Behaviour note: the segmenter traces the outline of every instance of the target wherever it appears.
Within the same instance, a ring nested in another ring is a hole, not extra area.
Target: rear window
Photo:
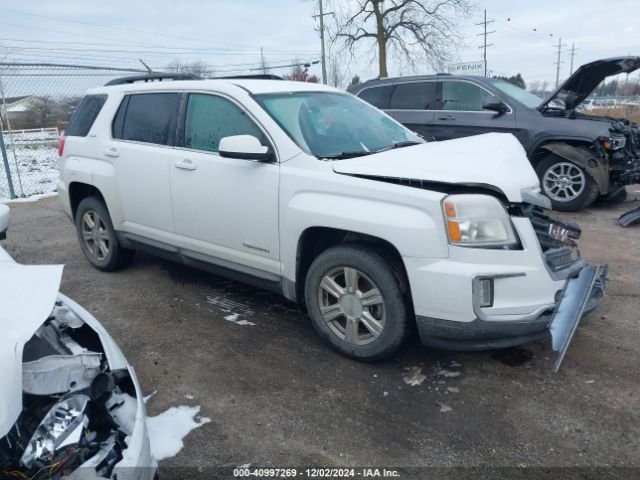
[[[118,139],[173,146],[175,142],[175,136],[180,100],[180,95],[176,93],[150,93],[148,94],[135,94],[125,96],[113,122],[112,130],[113,138]]]
[[[434,109],[435,105],[436,91],[437,82],[413,82],[397,84],[390,100],[390,109],[403,110],[429,110]]]
[[[363,99],[372,105],[380,109],[388,109],[392,90],[393,90],[393,85],[386,85],[384,86],[367,88],[362,91],[358,94],[359,98]]]
[[[65,132],[65,135],[83,137],[87,136],[94,122],[106,101],[108,95],[87,95],[81,101],[71,118]]]

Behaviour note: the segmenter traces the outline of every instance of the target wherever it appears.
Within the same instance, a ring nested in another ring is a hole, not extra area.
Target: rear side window
[[[87,95],[81,101],[71,118],[65,132],[65,136],[71,136],[86,137],[107,99],[107,95]]]
[[[175,142],[175,136],[180,100],[180,95],[176,93],[151,93],[149,94],[132,94],[125,97],[114,119],[112,130],[113,138],[118,139],[173,146]]]
[[[397,84],[390,100],[390,109],[403,110],[431,110],[435,108],[435,103],[437,82],[413,82],[411,83],[405,83]]]
[[[376,107],[380,109],[388,109],[392,90],[393,90],[393,85],[386,85],[384,86],[367,88],[362,91],[358,94],[359,98],[364,100]]]

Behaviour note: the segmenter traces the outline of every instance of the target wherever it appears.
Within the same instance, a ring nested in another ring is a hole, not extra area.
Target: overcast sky
[[[294,59],[319,60],[320,43],[313,14],[315,2],[311,0],[157,0],[147,2],[131,0],[113,0],[97,2],[84,0],[39,1],[0,3],[0,59],[5,51],[7,61],[39,61],[139,67],[138,58],[142,58],[154,68],[162,68],[175,57],[184,60],[203,59],[218,73],[245,73],[259,65],[261,46],[268,65],[287,65]],[[477,10],[471,18],[459,19],[466,46],[451,52],[451,62],[480,60],[481,27],[474,24],[482,20],[482,9],[487,9],[489,19],[496,20],[488,28],[497,32],[489,36],[488,64],[492,73],[501,75],[522,74],[526,80],[555,79],[555,44],[560,36],[564,44],[561,78],[569,73],[569,48],[574,41],[577,49],[576,65],[599,58],[640,53],[637,0],[577,0],[561,2],[557,0],[518,1],[506,0],[477,1]],[[365,79],[377,76],[377,65],[369,62],[368,48],[363,48],[356,62],[342,63],[346,78],[356,74]],[[389,66],[390,75],[413,73],[391,58]],[[429,73],[430,69],[425,65],[414,73]],[[313,66],[310,71],[320,75],[320,66]]]

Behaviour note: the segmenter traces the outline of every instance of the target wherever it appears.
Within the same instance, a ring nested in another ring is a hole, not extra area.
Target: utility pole
[[[562,43],[562,39],[560,38],[559,37],[558,44],[554,47],[558,49],[557,56],[557,60],[555,63],[556,67],[557,65],[556,72],[556,79],[555,88],[557,89],[559,85],[560,67],[563,62],[561,60],[561,56],[562,48],[568,45]]]
[[[264,74],[268,73],[267,72],[266,64],[263,52],[263,47],[260,47],[260,51],[261,63],[260,62],[262,73]]]
[[[322,80],[323,84],[327,85],[326,59],[325,50],[324,27],[324,16],[331,15],[335,12],[323,12],[323,0],[319,0],[319,15],[313,15],[313,18],[319,18],[319,22],[321,45],[321,60],[322,76]]]
[[[494,45],[492,44],[487,44],[487,36],[491,34],[495,33],[495,31],[487,31],[487,25],[494,22],[494,19],[487,21],[487,12],[485,8],[484,13],[484,21],[476,24],[478,26],[482,25],[484,29],[483,33],[478,34],[475,36],[483,36],[484,38],[483,44],[479,48],[483,49],[484,74],[485,78],[487,75],[487,47]]]
[[[574,73],[573,72],[574,62],[574,57],[576,56],[576,52],[580,49],[576,49],[575,46],[575,42],[572,42],[572,46],[570,56],[571,57],[570,64],[570,74]]]

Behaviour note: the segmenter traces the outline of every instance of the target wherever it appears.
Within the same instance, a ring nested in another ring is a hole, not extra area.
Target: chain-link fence
[[[59,135],[63,133],[71,115],[87,89],[103,85],[113,78],[143,73],[143,70],[92,66],[52,64],[0,63],[0,198],[27,197],[33,195],[55,192],[58,175],[58,161],[57,143]]]

